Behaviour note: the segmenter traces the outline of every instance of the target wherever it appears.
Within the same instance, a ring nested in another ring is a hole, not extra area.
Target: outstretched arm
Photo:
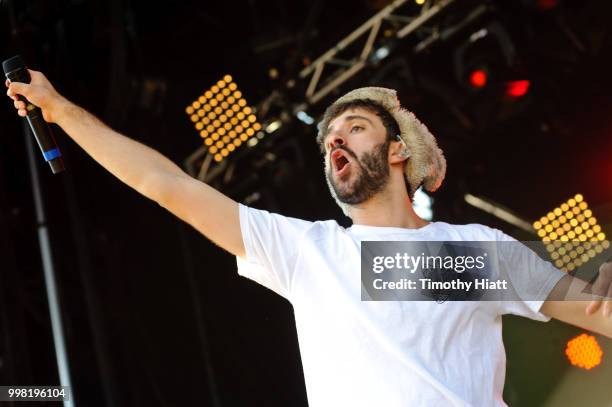
[[[570,298],[565,301],[546,300],[541,309],[544,314],[556,319],[612,338],[612,317],[610,313],[612,309],[612,278],[612,262],[608,262],[601,265],[599,275],[592,288],[587,282],[569,275],[562,278],[551,292],[548,298]],[[591,291],[601,297],[607,297],[606,302],[601,299],[593,300],[593,296],[585,292]],[[601,308],[601,313],[597,311]]]
[[[206,184],[192,178],[171,161],[156,151],[111,129],[94,116],[60,95],[42,73],[30,70],[31,84],[5,82],[8,88],[7,95],[12,98],[20,116],[26,116],[25,103],[18,100],[18,95],[22,95],[35,105],[42,109],[44,119],[48,122],[56,123],[80,146],[95,160],[116,177],[140,193],[153,200],[195,228],[218,245],[233,254],[243,257],[245,252],[239,223],[238,204],[234,201]]]

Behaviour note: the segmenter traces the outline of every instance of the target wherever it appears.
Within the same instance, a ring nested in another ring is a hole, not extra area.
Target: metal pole
[[[62,386],[68,386],[70,393],[69,401],[63,401],[64,407],[70,407],[74,406],[74,392],[72,387],[62,321],[61,317],[60,306],[55,281],[55,275],[49,238],[40,185],[40,181],[35,156],[35,149],[32,140],[32,135],[29,126],[25,120],[23,122],[26,145],[28,156],[28,164],[30,168],[31,182],[36,214],[36,220],[41,257],[44,274],[52,330],[58,368],[59,379]]]
[[[201,294],[198,289],[194,264],[185,224],[181,222],[177,222],[181,247],[183,253],[184,267],[187,276],[187,280],[190,290],[190,295],[196,320],[197,330],[201,348],[201,352],[207,377],[207,382],[211,400],[213,407],[221,407],[221,400],[217,386],[215,374],[210,355],[208,334],[205,326],[204,317],[202,313]]]

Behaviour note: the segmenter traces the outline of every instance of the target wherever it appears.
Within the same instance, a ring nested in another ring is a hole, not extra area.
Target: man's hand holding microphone
[[[47,123],[55,122],[67,100],[60,96],[42,73],[27,69],[23,60],[19,55],[2,62],[3,70],[7,79],[5,83],[8,88],[7,95],[12,98],[20,116],[25,117],[45,159],[49,164],[54,174],[64,171],[64,165],[61,153]]]

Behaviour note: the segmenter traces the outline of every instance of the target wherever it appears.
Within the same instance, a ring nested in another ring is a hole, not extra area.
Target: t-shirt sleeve
[[[546,299],[555,286],[566,274],[557,268],[550,262],[544,260],[522,243],[500,231],[495,229],[498,245],[498,254],[501,268],[510,280],[513,290],[511,299],[500,301],[501,314],[512,314],[529,318],[535,320],[546,322],[552,318],[544,314],[540,310]]]
[[[296,260],[299,254],[300,243],[305,233],[312,224],[312,222],[285,216],[249,207],[239,203],[239,214],[241,231],[245,248],[245,258],[237,257],[238,274],[254,281],[268,288],[291,301],[291,284],[295,270]]]

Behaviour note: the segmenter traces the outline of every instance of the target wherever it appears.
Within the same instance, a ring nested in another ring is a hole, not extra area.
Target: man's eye
[[[363,130],[363,127],[359,126],[352,126],[351,128],[351,132]]]

